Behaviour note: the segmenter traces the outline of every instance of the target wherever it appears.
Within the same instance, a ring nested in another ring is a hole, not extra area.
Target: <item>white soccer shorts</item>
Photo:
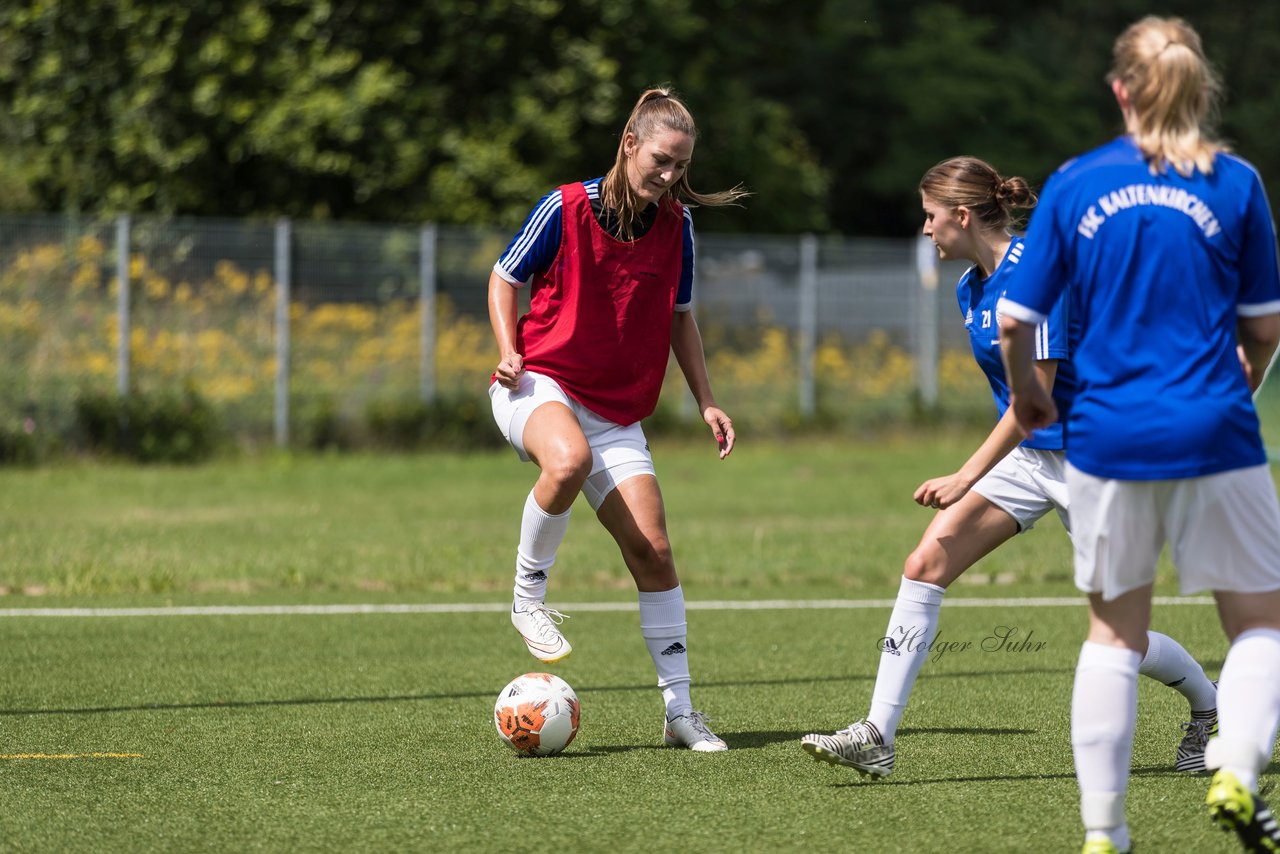
[[[531,460],[521,441],[528,418],[538,407],[549,402],[558,402],[569,408],[577,418],[592,454],[592,469],[581,491],[594,511],[598,510],[605,499],[621,482],[638,475],[656,475],[648,444],[639,422],[624,427],[597,415],[567,395],[554,379],[534,371],[526,371],[522,376],[517,390],[511,391],[496,382],[491,384],[489,391],[494,419],[505,438],[524,462]]]
[[[1019,446],[1012,451],[976,483],[972,489],[1011,516],[1018,525],[1020,533],[1030,530],[1049,510],[1057,510],[1065,528],[1070,531],[1069,505],[1062,451],[1029,449]]]
[[[1087,593],[1101,593],[1106,601],[1154,582],[1157,563],[1163,545],[1168,542],[1183,594],[1206,591],[1261,592],[1280,590],[1280,502],[1267,464],[1194,478],[1157,481],[1126,481],[1094,477],[1067,464],[1067,480],[1072,506],[1076,586]]]

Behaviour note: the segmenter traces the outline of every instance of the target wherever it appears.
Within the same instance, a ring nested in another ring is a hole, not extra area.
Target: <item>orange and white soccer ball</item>
[[[563,679],[548,673],[526,673],[511,681],[500,693],[494,708],[494,720],[497,731],[504,741],[519,753],[528,756],[550,756],[563,751],[573,740],[578,730],[580,719],[580,703],[574,691]]]

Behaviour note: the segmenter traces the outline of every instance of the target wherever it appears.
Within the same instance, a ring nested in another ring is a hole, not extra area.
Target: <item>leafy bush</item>
[[[487,401],[470,396],[446,396],[429,403],[420,400],[402,399],[375,401],[366,408],[365,418],[370,438],[374,445],[387,449],[410,450],[432,447],[466,450],[502,447],[504,441],[492,418]]]
[[[17,425],[0,424],[0,465],[33,465],[42,461],[50,451],[42,436],[37,434],[34,420],[27,418]]]
[[[181,392],[135,393],[124,396],[113,394],[93,394],[82,396],[75,403],[76,428],[87,448],[92,451],[125,457],[142,462],[193,463],[207,459],[217,451],[222,441],[223,429],[218,413],[194,388],[188,387]]]
[[[294,428],[291,432],[294,443],[308,450],[321,451],[348,451],[360,444],[353,428],[343,415],[333,397],[327,395],[300,406],[293,419]]]

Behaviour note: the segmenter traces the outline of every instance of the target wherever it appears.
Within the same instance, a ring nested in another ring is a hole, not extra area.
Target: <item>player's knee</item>
[[[651,537],[639,537],[631,546],[632,562],[646,577],[659,577],[674,573],[674,560],[669,540],[664,534]]]
[[[659,570],[667,569],[673,565],[672,551],[669,540],[665,535],[662,535],[648,539],[644,550],[646,563]]]
[[[938,584],[945,578],[946,566],[945,556],[938,554],[938,550],[931,548],[927,545],[921,545],[908,555],[904,563],[903,574],[905,578],[914,581],[932,584]]]
[[[592,459],[589,449],[565,448],[559,449],[543,461],[542,470],[544,474],[559,486],[576,490],[580,489],[591,471]]]

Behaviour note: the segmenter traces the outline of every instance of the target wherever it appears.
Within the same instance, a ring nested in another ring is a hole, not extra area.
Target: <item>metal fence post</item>
[[[814,234],[804,234],[800,240],[800,261],[798,307],[798,324],[799,402],[800,416],[807,421],[814,416],[816,408],[815,379],[815,351],[817,316],[817,270],[818,240]]]
[[[930,239],[920,236],[915,241],[915,264],[920,287],[917,291],[917,320],[915,353],[917,380],[922,405],[929,410],[937,406],[938,399],[938,352],[939,340],[937,292],[939,282],[938,261],[935,247]]]
[[[437,271],[437,248],[438,238],[436,224],[427,224],[420,230],[420,301],[421,323],[421,363],[420,367],[421,399],[429,404],[436,398],[436,354],[437,342],[436,313]]]
[[[291,264],[291,222],[287,217],[277,221],[275,231],[274,252],[276,291],[275,331],[276,335],[276,373],[274,419],[275,441],[278,447],[285,448],[289,442],[289,393],[290,321],[289,317]]]
[[[127,395],[130,387],[131,337],[130,304],[130,258],[131,226],[129,214],[118,216],[116,223],[116,259],[118,284],[117,305],[117,314],[119,337],[117,352],[117,390],[120,397]]]

